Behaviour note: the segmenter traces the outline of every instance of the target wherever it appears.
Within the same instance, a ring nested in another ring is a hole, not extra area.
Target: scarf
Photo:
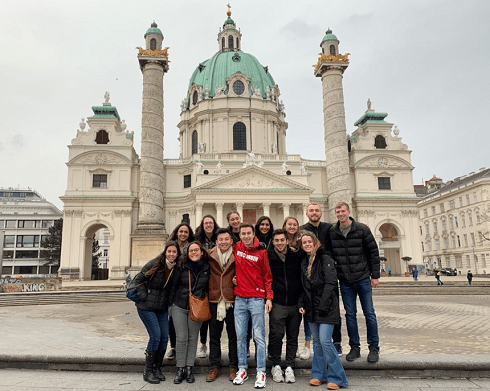
[[[217,309],[217,321],[223,321],[226,316],[226,310],[232,307],[232,303],[227,303],[222,296],[218,302]],[[220,268],[224,270],[228,262],[232,252],[232,246],[223,254],[219,248],[217,248],[217,252]]]
[[[170,262],[167,258],[165,261],[166,265],[169,270],[172,270],[173,268],[176,264],[176,262]]]

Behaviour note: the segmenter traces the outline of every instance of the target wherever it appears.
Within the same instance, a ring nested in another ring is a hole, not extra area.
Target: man
[[[328,231],[332,226],[332,224],[326,223],[320,221],[322,214],[321,208],[318,204],[314,203],[310,203],[307,208],[306,215],[310,221],[304,225],[300,227],[300,230],[305,230],[313,233],[317,237],[324,248],[329,254],[331,251],[330,246],[330,242],[328,238]],[[341,323],[334,325],[334,331],[333,329],[332,339],[339,356],[342,356],[341,337]]]
[[[237,349],[237,340],[235,328],[234,311],[233,304],[235,300],[234,292],[235,260],[232,249],[233,241],[231,234],[228,229],[220,228],[217,232],[216,247],[208,251],[209,257],[210,274],[209,283],[209,298],[211,314],[211,318],[209,321],[210,345],[209,359],[210,365],[210,371],[205,381],[210,382],[215,381],[219,374],[219,369],[221,361],[221,335],[225,323],[228,336],[229,364],[229,380],[233,381],[236,376],[238,364]]]
[[[356,300],[358,295],[366,321],[367,331],[367,340],[369,348],[368,362],[375,363],[379,358],[379,340],[377,322],[372,299],[372,287],[376,288],[379,284],[380,270],[380,263],[378,247],[370,230],[366,225],[356,222],[350,215],[350,209],[347,203],[341,202],[335,206],[335,212],[338,222],[328,231],[332,250],[332,255],[336,263],[337,274],[339,278],[343,304],[346,312],[346,322],[351,350],[346,357],[346,361],[353,361],[360,357],[360,342],[356,315],[357,311]]]
[[[289,246],[289,241],[286,236],[286,230],[278,229],[272,232],[272,248],[268,251],[269,263],[273,279],[272,286],[274,297],[269,318],[270,331],[269,336],[269,352],[273,367],[271,371],[274,382],[295,383],[294,369],[296,352],[298,348],[298,337],[301,320],[298,304],[300,294],[302,290],[301,277],[301,267],[302,253],[293,251]],[[286,362],[285,379],[283,376],[283,372],[280,366],[282,349],[282,342],[285,332],[287,340],[286,347]]]
[[[271,312],[273,295],[272,286],[272,279],[266,250],[259,248],[259,241],[255,238],[253,225],[246,223],[242,223],[239,228],[240,241],[233,248],[236,266],[235,306],[234,310],[236,331],[237,335],[238,365],[239,369],[237,375],[233,381],[234,385],[241,385],[248,379],[247,370],[247,331],[248,321],[251,316],[254,337],[256,348],[257,371],[255,388],[264,388],[266,384],[266,352],[264,299],[265,301],[265,312]]]

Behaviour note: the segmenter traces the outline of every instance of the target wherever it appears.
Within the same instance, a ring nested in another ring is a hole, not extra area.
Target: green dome
[[[235,23],[231,17],[228,17],[226,21],[224,23],[224,27],[228,25],[232,25],[234,26],[229,26],[225,28],[235,28]]]
[[[162,32],[161,31],[158,27],[150,27],[146,32],[146,34],[155,33],[160,35],[163,36]]]
[[[338,40],[338,39],[332,32],[332,30],[328,29],[326,32],[326,34],[323,39],[322,41],[335,40],[339,41]]]
[[[261,94],[264,99],[266,98],[266,87],[275,87],[276,85],[272,77],[253,55],[242,52],[229,51],[231,52],[218,52],[211,58],[201,63],[194,72],[190,80],[188,91],[194,82],[198,86],[202,86],[204,92],[209,85],[209,97],[215,97],[215,87],[226,87],[226,79],[238,72],[240,72],[250,78],[249,93],[252,94],[250,86],[260,87]]]

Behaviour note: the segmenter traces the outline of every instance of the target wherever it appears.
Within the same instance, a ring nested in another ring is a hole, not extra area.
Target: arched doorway
[[[105,225],[100,223],[95,223],[88,228],[84,237],[84,258],[83,267],[81,272],[83,280],[93,280],[108,279],[108,274],[110,258],[110,238],[111,236],[109,228]]]
[[[399,234],[397,228],[393,224],[385,223],[380,226],[379,231],[382,237],[380,246],[380,250],[383,250],[384,256],[387,259],[385,265],[385,270],[391,267],[392,275],[401,275],[402,271],[400,259],[400,243],[398,238]]]

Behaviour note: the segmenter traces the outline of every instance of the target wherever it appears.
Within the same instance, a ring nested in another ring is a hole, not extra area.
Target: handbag
[[[189,271],[189,303],[189,311],[191,320],[197,322],[201,322],[209,320],[211,318],[211,314],[209,306],[209,303],[207,295],[203,298],[199,298],[191,293],[191,276]]]

